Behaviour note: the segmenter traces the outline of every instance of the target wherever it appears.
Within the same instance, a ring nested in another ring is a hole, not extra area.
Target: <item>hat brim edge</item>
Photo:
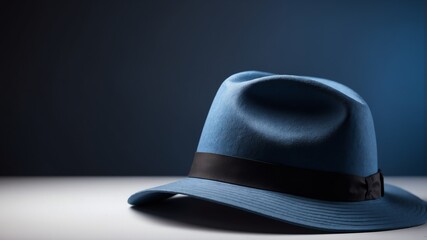
[[[398,187],[385,183],[385,196],[379,199],[359,202],[332,202],[306,198],[254,188],[205,179],[188,177],[177,181],[138,192],[129,197],[128,203],[135,206],[139,206],[157,202],[179,194],[231,207],[301,227],[330,232],[364,232],[388,230],[406,228],[421,225],[427,222],[427,203],[410,193]]]

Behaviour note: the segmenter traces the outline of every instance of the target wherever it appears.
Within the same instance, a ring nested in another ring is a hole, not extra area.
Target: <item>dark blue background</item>
[[[0,175],[149,175],[186,174],[189,169],[204,121],[217,88],[228,75],[245,70],[259,70],[285,74],[308,75],[333,79],[349,86],[359,93],[370,105],[376,125],[380,165],[386,175],[426,175],[426,106],[425,61],[426,1],[208,1],[42,1],[1,4],[1,62]]]

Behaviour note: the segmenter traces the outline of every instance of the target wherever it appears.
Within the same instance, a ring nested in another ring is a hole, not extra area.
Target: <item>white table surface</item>
[[[10,178],[2,177],[0,181],[0,240],[29,239],[33,240],[42,239],[75,239],[79,240],[90,239],[118,239],[122,240],[131,239],[216,239],[246,239],[355,239],[427,239],[427,225],[398,230],[377,232],[350,234],[326,234],[308,230],[223,206],[186,197],[176,197],[159,204],[144,208],[136,209],[129,206],[126,201],[129,196],[136,191],[166,183],[179,179],[178,177],[16,177]],[[415,177],[388,177],[385,182],[400,186],[416,194],[422,199],[427,200],[427,178]]]

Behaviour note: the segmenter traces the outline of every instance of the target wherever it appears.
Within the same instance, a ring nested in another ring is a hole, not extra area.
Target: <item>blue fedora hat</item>
[[[401,188],[384,183],[382,174],[378,169],[375,131],[370,109],[364,100],[354,91],[339,83],[319,78],[284,75],[276,75],[262,72],[248,71],[233,75],[224,81],[218,91],[208,114],[190,172],[188,177],[169,184],[137,192],[128,199],[130,205],[142,205],[168,198],[176,194],[181,194],[226,205],[289,223],[310,228],[336,232],[353,232],[383,230],[409,227],[424,224],[427,219],[427,203]]]

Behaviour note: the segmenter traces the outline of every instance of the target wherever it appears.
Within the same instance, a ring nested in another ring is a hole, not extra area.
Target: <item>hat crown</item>
[[[253,71],[249,71],[232,75],[223,82],[216,95],[209,112],[202,132],[197,151],[217,154],[301,168],[365,176],[378,172],[376,142],[374,126],[370,110],[367,104],[359,95],[349,88],[339,83],[324,79],[286,75],[276,75],[268,73]]]

